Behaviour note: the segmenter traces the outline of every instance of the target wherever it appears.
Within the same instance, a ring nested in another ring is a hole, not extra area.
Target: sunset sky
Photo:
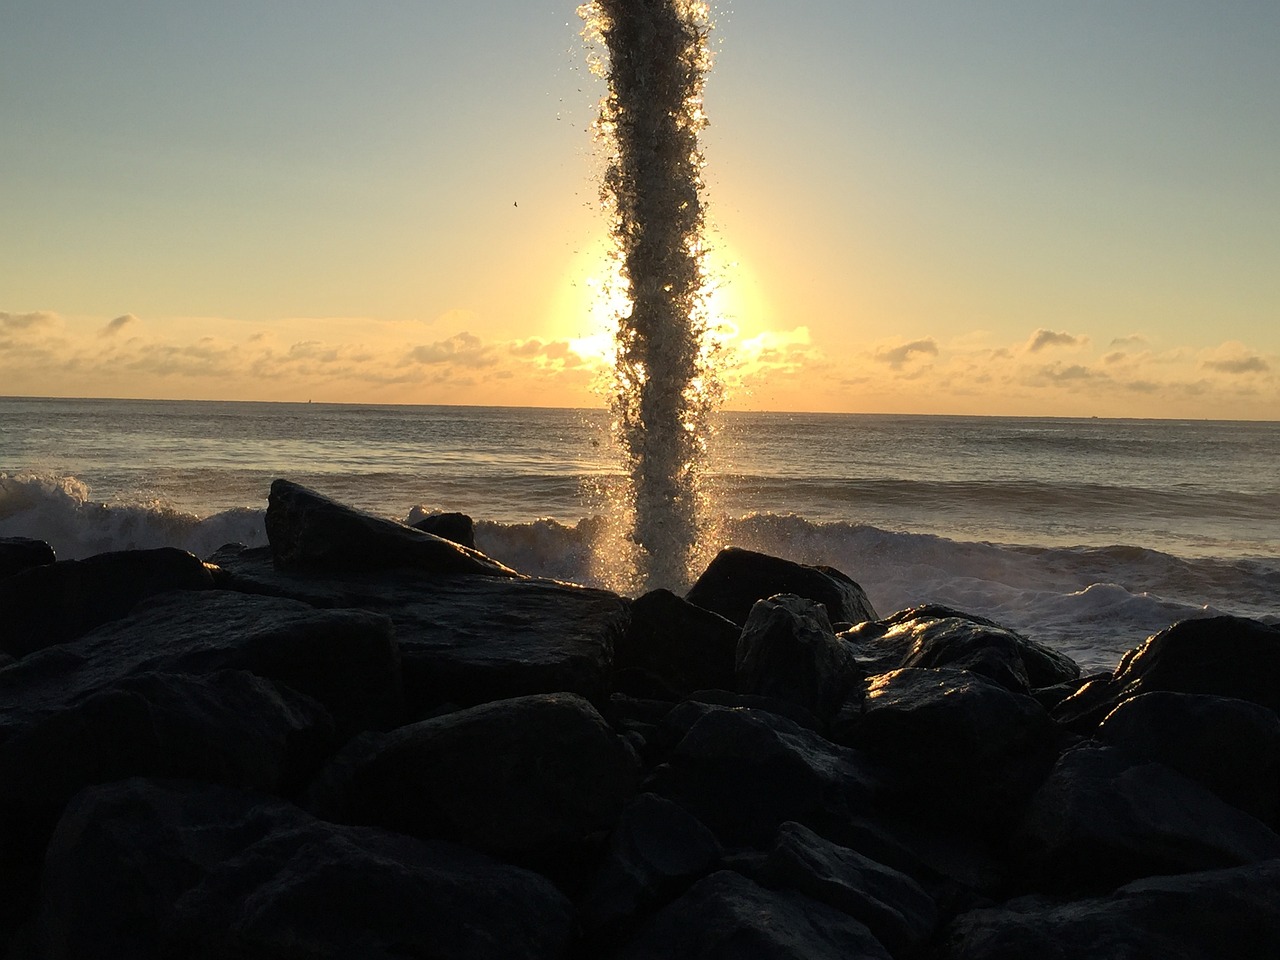
[[[312,0],[5,0],[0,18],[0,395],[82,396],[595,406],[608,311],[598,295],[606,261],[605,223],[594,182],[601,163],[589,129],[604,84],[589,73],[574,0],[369,0],[359,4]],[[716,62],[706,88],[708,196],[732,407],[826,411],[1280,419],[1280,4],[1273,0],[874,0],[723,0],[714,4]]]

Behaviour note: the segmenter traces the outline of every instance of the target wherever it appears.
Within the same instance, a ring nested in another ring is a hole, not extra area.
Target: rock
[[[411,524],[414,528],[471,549],[476,549],[473,518],[465,514],[456,512],[432,514]]]
[[[613,593],[548,580],[499,578],[483,576],[427,576],[411,569],[320,577],[273,570],[267,550],[226,549],[215,554],[231,589],[298,599],[318,607],[365,609],[387,615],[394,625],[403,666],[405,695],[410,717],[425,717],[445,705],[466,706],[538,693],[573,692],[597,702],[606,698],[614,646],[627,630],[629,604]]]
[[[1122,701],[1146,692],[1163,691],[1220,696],[1248,700],[1280,713],[1280,627],[1242,618],[1224,616],[1182,621],[1149,638],[1144,644],[1126,653],[1110,679],[1090,683],[1058,706],[1053,715],[1064,724],[1085,734],[1091,731]]]
[[[1280,857],[1280,836],[1254,818],[1220,800],[1207,789],[1160,764],[1136,762],[1115,748],[1082,745],[1064,753],[1030,804],[1013,840],[1034,888],[1054,892],[1099,892],[1142,877],[1200,871],[1249,864]]]
[[[1269,960],[1280,955],[1280,861],[1272,860],[1257,865],[1140,880],[1122,887],[1107,897],[1064,903],[1029,901],[964,914],[951,923],[937,956],[942,960],[1024,960],[1030,956],[1060,960],[1093,960],[1104,957],[1160,958],[1164,960],[1212,960],[1229,955],[1233,960]]]
[[[729,689],[733,686],[734,664],[740,630],[737,624],[678,597],[664,588],[643,595],[632,602],[629,627],[616,644],[613,667],[616,687],[639,696],[660,696],[666,699],[679,700],[696,690],[711,688]]]
[[[55,553],[51,546],[45,541],[21,537],[0,537],[0,580],[33,567],[52,564],[56,561]]]
[[[519,576],[514,571],[474,550],[411,527],[350,508],[298,484],[278,478],[271,486],[265,523],[274,561],[280,569],[319,572],[366,572],[405,567],[433,574],[476,574],[507,577]]]
[[[1137,760],[1159,762],[1208,788],[1220,798],[1276,829],[1280,822],[1280,716],[1265,707],[1240,699],[1156,691],[1127,699],[1108,715],[1096,732],[1099,742],[1119,748]]]
[[[821,604],[794,595],[784,594],[756,602],[747,620],[737,645],[734,683],[739,692],[776,698],[796,703],[820,718],[828,718],[838,709],[850,685],[861,678],[851,654],[834,634],[825,609]]]
[[[559,876],[582,870],[584,858],[615,825],[625,802],[634,794],[638,772],[635,755],[585,700],[570,694],[528,696],[481,705],[416,723],[384,734],[360,737],[343,749],[312,792],[310,806],[317,814],[336,821],[377,826],[418,837],[446,839]]]
[[[862,587],[842,573],[828,566],[808,566],[740,548],[728,547],[719,552],[685,596],[688,601],[718,614],[741,626],[745,623],[755,602],[779,594],[793,594],[824,604],[831,623],[854,623],[876,619],[876,614]]]
[[[1014,693],[992,681],[966,670],[906,668],[866,679],[857,719],[845,719],[832,735],[839,741],[863,750],[899,774],[900,802],[924,818],[1004,832],[1011,817],[1024,805],[1047,774],[1056,756],[1056,728],[1043,708],[1030,696]]]
[[[46,960],[68,960],[87,956],[289,958],[297,960],[407,956],[487,958],[548,958],[564,956],[571,936],[571,910],[565,898],[542,877],[441,841],[424,842],[370,828],[342,826],[318,821],[287,804],[251,794],[205,786],[132,780],[85,791],[68,809],[51,844],[44,879],[45,900],[39,931]]]
[[[172,590],[210,590],[215,586],[211,571],[192,554],[172,548],[104,553],[84,560],[70,560],[35,566],[0,581],[0,610],[4,610],[4,623],[0,625],[0,649],[16,657],[79,637],[99,625],[125,616],[141,599]]]
[[[902,667],[950,667],[967,670],[990,679],[1012,691],[1021,693],[1079,679],[1080,669],[1071,659],[1044,645],[1028,639],[987,619],[937,605],[927,605],[901,611],[885,619],[857,625],[841,636],[861,647],[862,656],[877,663],[889,662],[896,652],[900,658],[890,669]]]
[[[733,871],[717,871],[693,886],[685,895],[655,915],[634,940],[618,954],[618,960],[738,960],[874,960],[887,960],[891,956],[863,924],[835,909],[791,891],[770,891]]]
[[[730,845],[763,845],[771,840],[780,824],[791,819],[823,831],[827,825],[844,823],[871,810],[880,786],[874,767],[859,752],[833,744],[819,735],[775,715],[754,709],[711,707],[701,714],[647,783],[646,788],[676,802],[713,830],[721,841]]]
[[[938,921],[937,908],[932,898],[911,878],[845,847],[832,843],[800,824],[786,822],[781,827],[763,865],[759,879],[768,886],[791,888],[811,899],[829,905],[866,925],[879,942],[894,956],[916,953],[932,935]]]
[[[602,860],[579,910],[579,920],[592,933],[598,944],[615,943],[632,930],[636,918],[672,900],[716,866],[724,851],[706,826],[677,805],[654,794],[642,794],[629,802],[610,836]]]

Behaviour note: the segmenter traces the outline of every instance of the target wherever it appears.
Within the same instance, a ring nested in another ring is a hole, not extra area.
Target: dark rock
[[[52,564],[56,561],[55,552],[46,541],[20,537],[1,537],[0,542],[0,580],[33,567]]]
[[[99,625],[125,616],[141,599],[172,590],[210,590],[215,586],[211,571],[192,554],[172,548],[104,553],[84,560],[71,560],[36,566],[0,580],[0,610],[4,610],[4,623],[0,625],[0,648],[16,657],[79,637]]]
[[[813,900],[825,903],[865,924],[893,956],[915,952],[931,937],[938,921],[937,908],[932,898],[911,878],[845,847],[832,843],[800,824],[784,823],[761,869],[759,879],[768,886],[792,888]]]
[[[1161,764],[1137,762],[1115,748],[1085,745],[1066,751],[1032,801],[1015,835],[1015,844],[1037,889],[1067,892],[1100,892],[1141,877],[1199,871],[1254,863],[1280,857],[1280,836],[1254,818],[1229,805],[1202,786]]]
[[[473,519],[468,515],[457,512],[432,514],[411,524],[414,528],[471,549],[476,549]]]
[[[1219,696],[1248,700],[1280,713],[1280,627],[1253,620],[1227,616],[1183,621],[1149,638],[1144,644],[1126,653],[1111,678],[1087,684],[1074,696],[1062,702],[1054,712],[1055,719],[1081,732],[1089,732],[1123,700],[1154,690]]]
[[[1103,721],[1096,734],[1100,742],[1118,747],[1137,760],[1159,762],[1202,784],[1228,803],[1238,807],[1275,829],[1280,821],[1280,716],[1269,709],[1247,701],[1232,698],[1156,691],[1125,700]]]
[[[322,608],[356,608],[385,614],[393,622],[402,660],[405,691],[410,717],[425,717],[444,704],[464,706],[537,693],[572,692],[597,702],[605,699],[615,643],[625,634],[629,616],[628,602],[609,592],[546,580],[497,578],[484,576],[429,576],[410,570],[322,577],[273,570],[267,550],[225,549],[214,555],[227,575],[229,589],[294,598]]]
[[[862,587],[844,574],[829,566],[809,566],[736,547],[729,547],[720,551],[685,596],[688,601],[725,617],[738,625],[744,625],[755,602],[779,594],[794,594],[824,604],[831,623],[854,623],[876,619],[876,614]]]
[[[822,831],[827,825],[843,823],[870,810],[880,786],[874,767],[859,752],[833,744],[817,734],[771,713],[749,709],[712,707],[699,716],[662,765],[656,769],[646,788],[680,804],[714,831],[724,844],[762,845],[770,841],[781,823],[793,819]]]
[[[677,897],[695,881],[713,870],[724,852],[715,837],[703,824],[676,804],[652,794],[641,794],[627,805],[608,840],[603,859],[579,908],[579,919],[599,943],[616,942],[632,929],[634,919]]]
[[[134,780],[87,790],[70,805],[47,855],[40,934],[46,960],[70,960],[87,956],[212,958],[233,956],[247,960],[416,956],[484,958],[562,958],[571,936],[570,904],[544,878],[441,841],[424,842],[374,829],[325,824],[282,802],[220,788]]]
[[[734,662],[740,631],[739,626],[718,615],[678,597],[664,588],[643,595],[631,603],[630,625],[616,645],[614,660],[615,684],[625,691],[677,700],[696,690],[708,688],[729,688],[733,686]]]
[[[872,650],[875,663],[884,663],[899,651],[900,658],[893,667],[950,667],[967,670],[986,677],[1013,691],[1021,693],[1079,679],[1079,666],[1065,655],[984,618],[937,605],[928,605],[901,611],[885,619],[858,625],[841,636],[860,645],[864,659]]]
[[[836,740],[865,750],[901,775],[902,803],[927,818],[1003,831],[1048,773],[1056,755],[1057,730],[1044,709],[1030,696],[1014,693],[984,677],[963,670],[907,668],[867,679],[857,719],[832,732]]]
[[[890,955],[865,926],[840,911],[791,891],[771,891],[736,873],[727,870],[714,873],[693,886],[684,896],[662,910],[642,928],[636,939],[618,954],[619,960],[832,960],[888,960]]]
[[[613,828],[627,799],[634,793],[638,771],[634,752],[617,737],[591,705],[574,694],[532,696],[484,704],[387,732],[359,737],[340,752],[312,792],[311,809],[328,819],[383,827],[417,837],[447,839],[560,876],[582,869],[582,857]]]
[[[1271,960],[1280,954],[1280,861],[1273,860],[1257,865],[1141,880],[1122,887],[1108,897],[1065,903],[1053,903],[1030,900],[999,908],[978,910],[956,918],[948,931],[938,960],[1024,960],[1036,957],[1058,960],[1097,960],[1101,958],[1159,958],[1163,960],[1214,960],[1228,956],[1235,960]]]
[[[358,511],[290,481],[278,479],[271,486],[265,524],[275,564],[282,570],[322,572],[365,572],[405,567],[433,574],[475,574],[510,577],[518,576],[514,571],[474,550],[397,522]]]

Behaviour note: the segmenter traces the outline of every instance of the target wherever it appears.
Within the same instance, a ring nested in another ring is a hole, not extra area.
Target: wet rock
[[[720,551],[685,596],[688,601],[718,614],[741,626],[745,623],[756,601],[780,594],[793,594],[824,604],[831,623],[854,623],[876,619],[876,614],[862,587],[844,574],[829,566],[809,566],[736,547],[729,547]]]
[[[1280,955],[1280,859],[1256,865],[1140,880],[1127,885],[1106,897],[1063,903],[1029,899],[993,909],[984,909],[964,914],[953,922],[938,953],[939,960],[1023,960],[1030,957],[1051,957],[1057,960],[1095,960],[1102,957],[1160,958],[1164,960],[1212,960],[1229,955],[1234,960],[1269,960]]]
[[[782,822],[794,820],[821,830],[826,825],[844,823],[870,811],[881,788],[874,766],[859,752],[833,744],[819,735],[773,714],[747,708],[710,707],[700,714],[663,764],[655,770],[646,788],[678,803],[714,831],[722,842],[732,845],[762,845],[769,842]]]
[[[924,818],[1004,831],[1010,819],[1024,805],[1047,774],[1056,756],[1057,730],[1044,709],[1030,696],[1014,693],[984,677],[964,670],[907,668],[867,679],[856,718],[842,714],[841,726],[832,733],[837,740],[868,752],[900,775],[901,802]]]
[[[317,814],[337,821],[378,826],[422,838],[444,838],[563,877],[581,871],[584,858],[615,825],[625,802],[634,794],[638,774],[636,756],[585,700],[570,694],[527,696],[469,708],[380,734],[360,736],[340,752],[312,791],[310,805]]]
[[[876,938],[895,956],[917,950],[931,937],[938,920],[936,905],[931,897],[911,878],[843,846],[832,843],[800,824],[786,822],[780,829],[757,878],[767,886],[791,888],[816,901],[823,902],[865,924]]]
[[[1232,698],[1156,691],[1125,700],[1108,715],[1096,732],[1098,741],[1119,748],[1137,760],[1159,762],[1208,788],[1226,802],[1246,812],[1275,829],[1280,821],[1280,716],[1266,708],[1250,702]]]
[[[751,958],[755,960],[846,960],[853,958],[888,960],[890,955],[865,926],[844,913],[791,891],[771,891],[736,873],[727,870],[714,873],[693,886],[685,895],[659,912],[618,955],[618,960],[698,960],[716,958]]]
[[[0,580],[33,567],[52,564],[56,561],[55,552],[46,541],[20,537],[0,537]]]
[[[1123,700],[1151,691],[1166,691],[1237,698],[1250,701],[1280,713],[1280,627],[1242,618],[1226,616],[1182,621],[1157,634],[1126,654],[1110,678],[1090,683],[1055,708],[1054,718],[1074,729],[1087,734]]]
[[[135,780],[88,790],[69,806],[50,847],[44,878],[45,901],[39,931],[45,958],[56,960],[93,956],[145,957],[362,958],[397,956],[536,958],[563,957],[572,932],[568,901],[543,878],[447,843],[420,841],[370,828],[342,826],[315,820],[296,808],[261,796],[205,786]]]
[[[414,528],[471,549],[476,549],[473,518],[465,514],[456,512],[432,514],[411,524]]]
[[[1142,877],[1200,871],[1254,863],[1280,857],[1280,836],[1254,818],[1220,800],[1212,792],[1161,764],[1136,762],[1116,748],[1082,745],[1064,753],[1030,804],[1013,840],[1035,888],[1055,892],[1099,892]]]
[[[433,574],[474,574],[509,577],[518,576],[515,572],[479,552],[397,522],[358,511],[290,481],[278,479],[271,486],[266,517],[267,534],[275,564],[282,570],[325,572],[366,572],[405,567]]]
[[[125,616],[141,599],[174,590],[210,590],[215,586],[211,570],[190,553],[172,548],[105,553],[82,560],[63,561],[35,566],[0,580],[0,610],[4,610],[4,622],[0,624],[0,649],[16,657],[79,637],[99,625]]]
[[[734,683],[739,692],[776,698],[798,704],[818,717],[830,717],[840,705],[848,689],[861,675],[853,661],[852,655],[835,635],[824,607],[819,603],[793,595],[785,594],[756,602],[746,622],[737,645]]]
[[[734,664],[740,630],[737,624],[679,597],[663,588],[644,595],[632,602],[629,627],[616,644],[614,660],[615,683],[621,689],[638,695],[678,700],[697,690],[709,688],[727,689],[733,686]]]

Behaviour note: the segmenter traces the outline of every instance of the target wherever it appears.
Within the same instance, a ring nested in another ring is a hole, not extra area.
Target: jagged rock
[[[272,483],[266,516],[266,528],[275,564],[283,570],[322,572],[366,572],[405,567],[433,574],[473,574],[514,577],[518,574],[482,553],[392,520],[376,517],[339,503],[298,484],[280,478]]]
[[[725,844],[763,844],[771,840],[780,824],[791,819],[821,829],[826,825],[845,822],[870,810],[880,786],[874,767],[857,751],[830,743],[822,737],[779,716],[750,708],[711,707],[700,714],[663,764],[655,770],[646,788],[678,803],[713,830]]]
[[[69,807],[48,850],[39,936],[45,960],[76,960],[84,956],[167,957],[319,960],[400,956],[491,958],[562,958],[572,933],[569,902],[542,877],[441,841],[425,842],[370,828],[343,826],[318,821],[290,805],[256,795],[201,785],[131,780],[85,791]]]
[[[1280,836],[1254,818],[1222,801],[1207,789],[1161,764],[1137,762],[1113,747],[1082,745],[1065,752],[1031,802],[1015,834],[1014,844],[1032,883],[1044,891],[1099,892],[1142,877],[1209,870],[1280,858]]]
[[[455,512],[432,514],[411,524],[414,528],[471,549],[476,549],[473,519],[466,514]]]
[[[0,537],[0,580],[30,568],[54,563],[56,559],[55,552],[46,541],[22,537]]]
[[[319,815],[342,822],[374,825],[422,838],[442,838],[558,875],[582,869],[581,858],[614,826],[627,799],[634,793],[638,774],[636,756],[587,701],[568,693],[517,698],[469,708],[380,734],[362,735],[342,750],[312,791],[310,806]]]
[[[618,955],[619,960],[768,960],[889,960],[890,955],[864,925],[836,909],[791,891],[771,891],[736,873],[724,869],[698,882],[682,897],[659,912]]]
[[[1159,762],[1202,784],[1226,802],[1241,809],[1275,829],[1280,822],[1280,716],[1263,706],[1234,698],[1155,691],[1126,700],[1107,716],[1096,732],[1100,742],[1117,747],[1138,760]]]
[[[755,602],[779,594],[794,594],[823,604],[832,623],[854,623],[876,619],[877,615],[862,588],[845,574],[829,566],[809,566],[736,547],[721,550],[687,593],[686,600],[721,615],[741,626],[745,623]]]
[[[405,697],[410,717],[425,717],[445,705],[466,706],[537,693],[571,692],[599,702],[605,699],[615,642],[626,632],[629,615],[628,603],[614,593],[546,580],[497,578],[484,576],[429,576],[406,570],[318,577],[274,570],[266,549],[225,548],[216,554],[228,589],[293,598],[324,608],[355,608],[383,613],[393,622],[403,665]]]
[[[1056,728],[1045,711],[1032,697],[1014,693],[984,677],[964,670],[907,668],[867,679],[854,716],[843,713],[831,736],[838,741],[863,749],[900,774],[901,802],[927,819],[1003,830],[1014,812],[1023,806],[1050,769],[1056,754]]]
[[[968,670],[991,679],[1010,690],[1021,693],[1079,679],[1081,669],[1069,657],[984,618],[938,605],[926,605],[901,611],[885,619],[857,625],[840,636],[857,646],[862,658],[875,665],[893,664],[875,673],[906,667],[949,667]]]
[[[938,921],[937,907],[932,898],[911,878],[852,850],[829,841],[800,824],[784,822],[756,878],[769,887],[789,887],[816,901],[823,902],[865,924],[876,938],[895,956],[916,952],[931,936]]]
[[[210,569],[190,553],[172,548],[137,550],[101,554],[84,560],[70,560],[35,566],[0,581],[0,610],[4,610],[4,622],[0,624],[0,648],[16,657],[79,637],[99,625],[125,616],[141,599],[172,590],[211,590],[215,583]]]
[[[861,678],[850,653],[835,636],[825,609],[821,604],[788,593],[756,602],[738,640],[735,668],[735,685],[738,692],[771,697],[796,703],[820,718],[830,717],[838,708],[851,685]]]
[[[672,802],[647,792],[629,802],[610,836],[600,865],[579,908],[579,919],[598,941],[615,942],[632,928],[636,918],[677,897],[695,881],[711,871],[724,853],[714,835],[697,819]]]
[[[1075,695],[1063,701],[1053,712],[1056,720],[1085,734],[1091,731],[1122,701],[1146,692],[1163,691],[1211,695],[1248,700],[1280,713],[1280,627],[1249,619],[1224,616],[1178,622],[1126,653],[1110,678],[1088,683]]]
[[[615,684],[621,689],[642,696],[660,696],[677,701],[696,690],[710,688],[729,688],[733,686],[734,664],[740,629],[737,624],[679,597],[664,588],[643,595],[632,602],[630,624],[615,646],[614,667]]]
[[[963,914],[951,924],[938,955],[939,960],[1023,960],[1037,956],[1057,960],[1097,960],[1104,957],[1159,958],[1163,960],[1217,960],[1228,955],[1233,960],[1271,960],[1280,954],[1280,859],[1256,865],[1140,880],[1127,885],[1102,898],[1063,903],[1029,900]]]

